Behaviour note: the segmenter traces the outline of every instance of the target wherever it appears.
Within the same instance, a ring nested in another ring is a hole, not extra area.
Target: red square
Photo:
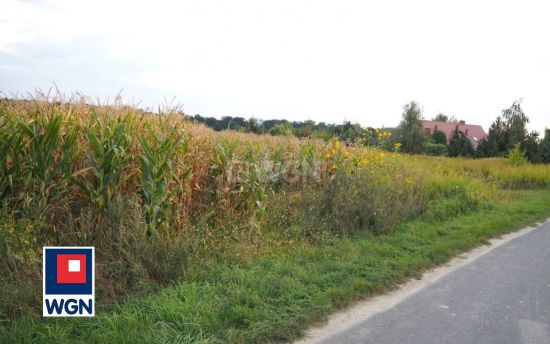
[[[57,283],[86,283],[86,254],[57,254]],[[73,268],[69,269],[69,261],[73,261],[71,264]],[[75,266],[78,266],[78,271],[76,271]]]

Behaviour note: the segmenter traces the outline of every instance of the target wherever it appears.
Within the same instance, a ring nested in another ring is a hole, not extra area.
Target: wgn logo
[[[94,297],[94,247],[43,247],[43,316],[48,317],[73,316],[95,316]]]

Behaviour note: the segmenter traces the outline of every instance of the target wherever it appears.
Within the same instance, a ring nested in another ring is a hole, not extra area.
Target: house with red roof
[[[426,135],[431,135],[435,130],[439,130],[445,133],[447,138],[447,142],[449,143],[453,136],[454,131],[457,125],[459,130],[471,141],[473,149],[477,149],[480,140],[487,137],[487,135],[481,126],[477,125],[467,124],[462,120],[457,123],[439,121],[427,120],[421,120]]]

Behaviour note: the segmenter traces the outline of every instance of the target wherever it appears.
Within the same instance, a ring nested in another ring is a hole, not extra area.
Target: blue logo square
[[[44,275],[45,295],[92,295],[93,291],[93,268],[94,260],[92,248],[44,248]],[[85,255],[85,267],[85,283],[58,283],[58,274],[63,272],[58,271],[58,255]]]

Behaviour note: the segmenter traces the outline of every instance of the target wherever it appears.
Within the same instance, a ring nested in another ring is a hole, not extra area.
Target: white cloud
[[[36,87],[47,87],[53,82],[67,90],[76,89],[102,96],[112,95],[124,87],[126,96],[144,99],[144,105],[156,105],[173,96],[184,103],[187,112],[208,115],[253,115],[265,118],[311,119],[328,122],[340,122],[345,119],[375,126],[393,126],[399,122],[402,105],[413,99],[423,104],[427,118],[441,111],[487,127],[501,110],[523,96],[525,109],[532,120],[531,127],[540,130],[549,125],[550,103],[548,84],[550,77],[550,46],[546,44],[550,23],[545,17],[549,8],[545,1],[411,1],[401,0],[381,2],[351,1],[216,1],[212,0],[172,2],[98,1],[91,2],[63,1],[22,2],[7,0],[0,15],[0,68],[4,91],[28,91]]]

